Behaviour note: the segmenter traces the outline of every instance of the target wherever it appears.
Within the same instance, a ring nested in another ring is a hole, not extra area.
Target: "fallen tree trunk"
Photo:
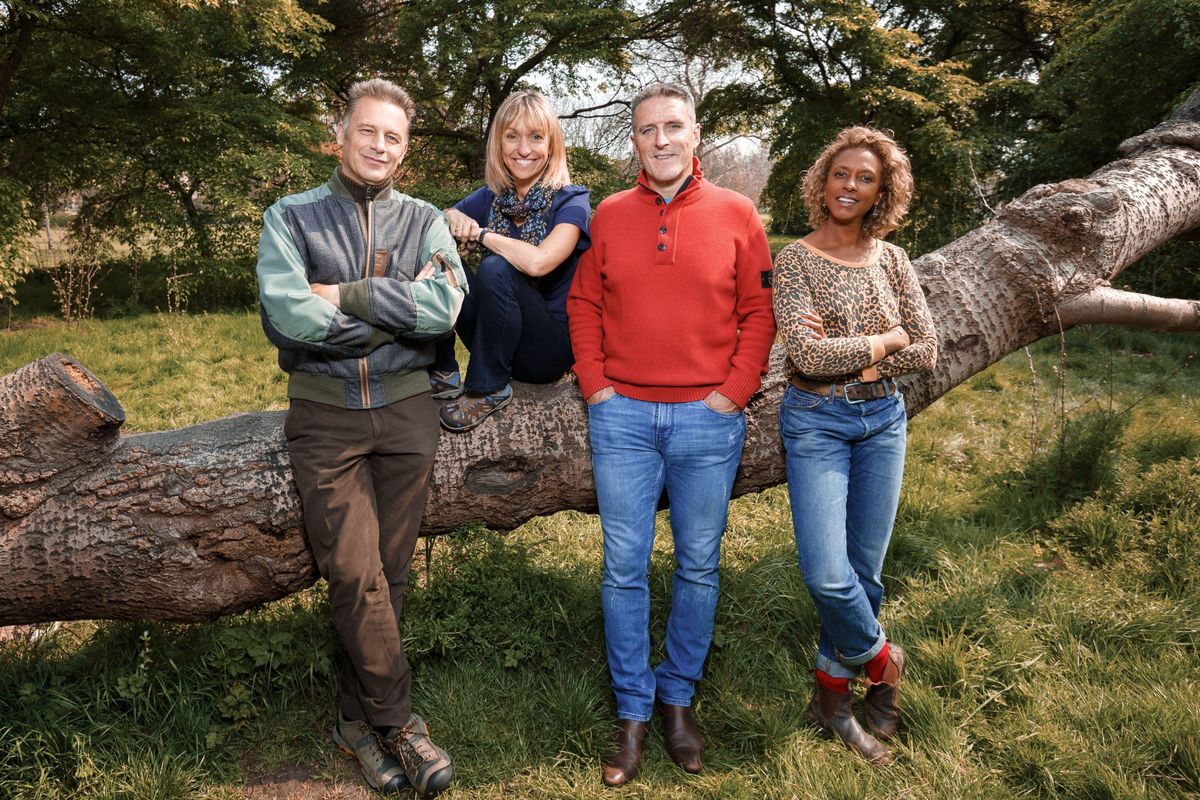
[[[255,606],[309,586],[316,577],[303,535],[279,413],[242,414],[175,431],[120,436],[124,414],[115,398],[83,367],[55,354],[0,379],[0,576],[0,624],[83,618],[206,620]],[[937,370],[904,383],[911,415],[961,382],[1027,343],[1082,322],[1109,322],[1172,330],[1200,330],[1200,303],[1124,294],[1109,286],[1112,278],[1155,246],[1200,227],[1200,92],[1170,121],[1124,145],[1124,157],[1084,179],[1036,187],[1007,206],[992,222],[915,262],[939,333],[941,353]],[[508,530],[534,516],[566,509],[595,510],[584,405],[572,378],[547,386],[519,386],[509,409],[469,434],[442,436],[423,528],[428,535],[446,532],[478,520],[495,529]],[[734,493],[755,492],[785,480],[776,411],[783,390],[782,353],[777,346],[764,387],[748,407],[748,437]]]

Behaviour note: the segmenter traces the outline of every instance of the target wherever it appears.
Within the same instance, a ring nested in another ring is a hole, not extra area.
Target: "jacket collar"
[[[702,169],[698,158],[693,155],[692,164],[692,173],[684,182],[679,190],[670,201],[675,202],[680,199],[689,198],[699,193],[704,182]],[[636,186],[651,197],[660,197],[659,193],[650,187],[644,170],[640,170]]]
[[[371,200],[378,201],[385,201],[389,199],[392,191],[392,183],[391,179],[380,185],[367,185],[356,182],[344,174],[340,166],[335,169],[329,184],[333,193],[351,200],[360,205],[364,205]]]

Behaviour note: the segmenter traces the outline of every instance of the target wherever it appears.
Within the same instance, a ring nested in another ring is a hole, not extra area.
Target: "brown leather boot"
[[[877,683],[869,680],[864,700],[864,713],[867,729],[879,739],[891,739],[898,733],[901,723],[901,712],[899,706],[899,682],[906,665],[906,653],[900,646],[889,642],[889,656],[882,680]]]
[[[874,737],[863,729],[852,713],[849,694],[843,694],[822,687],[818,682],[811,700],[808,712],[808,719],[826,735],[831,738],[835,737],[869,762],[883,766],[891,764],[894,759],[892,752]]]
[[[704,739],[696,723],[690,707],[672,705],[659,702],[663,722],[665,746],[672,760],[687,772],[694,774],[701,771],[704,751]]]
[[[639,770],[646,731],[646,723],[632,720],[618,719],[616,732],[613,739],[612,750],[602,761],[602,781],[609,786],[621,786],[634,778]]]

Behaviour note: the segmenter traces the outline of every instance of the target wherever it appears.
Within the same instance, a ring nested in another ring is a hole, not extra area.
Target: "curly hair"
[[[815,231],[830,217],[824,202],[825,186],[833,158],[846,149],[862,147],[873,151],[883,165],[879,198],[862,222],[863,233],[881,239],[898,228],[909,207],[914,192],[910,161],[905,153],[888,132],[866,126],[853,126],[841,130],[823,150],[813,165],[805,172],[802,187],[809,223]]]

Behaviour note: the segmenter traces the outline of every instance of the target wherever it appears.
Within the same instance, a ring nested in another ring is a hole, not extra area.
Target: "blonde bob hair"
[[[488,187],[497,195],[514,186],[514,181],[504,163],[502,146],[504,133],[511,127],[523,126],[531,130],[541,132],[548,140],[548,155],[546,167],[541,177],[542,187],[555,191],[570,183],[564,138],[557,114],[547,98],[536,90],[522,90],[511,94],[499,107],[491,125],[486,148],[487,153],[485,180]]]
[[[866,126],[852,126],[840,131],[803,176],[803,194],[810,226],[815,230],[825,223],[830,215],[824,201],[825,186],[833,159],[844,150],[859,147],[871,150],[880,160],[883,166],[879,197],[862,222],[862,232],[876,238],[883,238],[900,226],[912,199],[913,185],[910,161],[902,149],[888,132]]]

